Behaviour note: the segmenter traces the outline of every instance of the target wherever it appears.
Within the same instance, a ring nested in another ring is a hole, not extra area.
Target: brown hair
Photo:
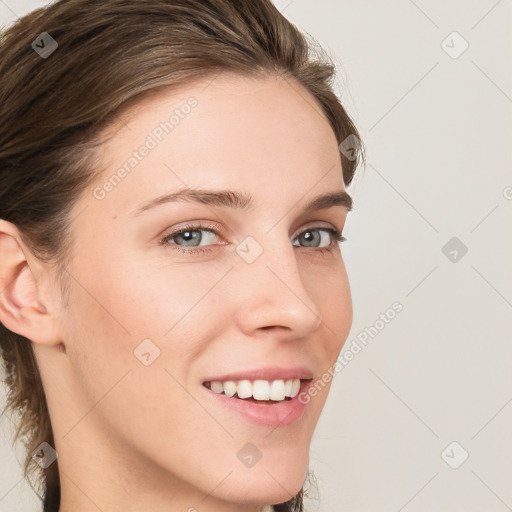
[[[335,65],[312,38],[308,39],[276,9],[270,0],[129,0],[62,0],[24,16],[1,34],[0,53],[0,218],[16,225],[23,240],[40,260],[54,263],[62,272],[72,241],[69,226],[69,213],[74,203],[96,175],[94,148],[99,145],[98,134],[114,123],[123,109],[160,87],[181,85],[226,71],[252,76],[263,76],[270,72],[296,81],[312,94],[326,115],[339,144],[352,135],[352,154],[340,151],[344,182],[349,185],[364,152],[356,128],[333,91]],[[22,438],[27,452],[23,470],[27,481],[35,471],[47,511],[57,511],[60,503],[60,486],[57,460],[44,470],[32,461],[31,453],[43,441],[55,446],[44,390],[30,340],[10,331],[0,324],[0,346],[3,352],[8,392],[7,407],[18,414],[15,441]],[[294,498],[273,508],[277,512],[298,512],[304,510],[302,489]],[[40,40],[47,32],[59,45],[51,55],[41,55],[35,50],[44,46]]]

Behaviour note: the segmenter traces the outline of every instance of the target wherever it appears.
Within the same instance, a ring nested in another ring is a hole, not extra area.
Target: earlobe
[[[51,316],[41,296],[34,269],[45,271],[35,258],[31,258],[31,263],[27,260],[26,253],[29,249],[24,246],[17,229],[13,224],[0,219],[0,321],[6,328],[31,340],[36,343],[49,344],[56,344],[60,342],[56,326],[55,318]]]

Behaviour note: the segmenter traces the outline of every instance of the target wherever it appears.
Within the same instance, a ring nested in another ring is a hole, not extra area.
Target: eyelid
[[[166,230],[163,234],[158,237],[159,243],[161,243],[167,238],[171,238],[180,234],[187,231],[204,230],[209,230],[213,232],[218,236],[222,236],[222,227],[218,224],[211,221],[203,222],[205,221],[189,221],[182,226],[174,228],[170,231]]]
[[[212,221],[189,221],[185,224],[176,228],[170,232],[166,232],[162,235],[158,237],[158,244],[183,253],[191,255],[197,253],[205,253],[214,250],[215,246],[229,245],[229,242],[224,242],[202,246],[183,247],[178,244],[169,243],[171,239],[187,231],[199,231],[203,230],[212,232],[217,237],[223,238],[223,234],[224,228],[219,224]],[[301,235],[309,230],[323,230],[330,233],[331,241],[330,247],[318,248],[312,247],[311,250],[318,253],[331,252],[340,242],[348,241],[342,234],[343,226],[340,231],[336,226],[325,221],[310,221],[301,227],[299,231],[296,231],[292,239],[292,242]]]
[[[201,230],[209,230],[214,232],[218,236],[222,236],[222,227],[218,224],[211,221],[204,222],[202,221],[189,221],[181,227],[178,227],[169,232],[165,232],[159,236],[159,242],[169,237],[176,236],[186,231]],[[334,229],[334,231],[341,233],[342,230],[340,230],[335,226],[324,221],[310,221],[296,231],[291,239],[295,239],[295,238],[309,229]],[[327,224],[325,226],[321,223]]]
[[[301,234],[309,229],[333,229],[338,232],[341,232],[334,224],[328,223],[325,221],[311,221],[300,227],[293,237],[294,238]]]

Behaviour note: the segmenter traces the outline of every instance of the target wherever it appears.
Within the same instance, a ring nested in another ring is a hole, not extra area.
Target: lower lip
[[[226,407],[235,413],[238,414],[251,423],[259,426],[272,427],[284,427],[290,425],[300,419],[303,415],[306,405],[299,400],[301,393],[306,392],[313,381],[301,381],[300,389],[297,395],[290,400],[286,400],[279,402],[263,402],[260,404],[214,392],[204,386],[202,386],[209,395],[221,405]]]

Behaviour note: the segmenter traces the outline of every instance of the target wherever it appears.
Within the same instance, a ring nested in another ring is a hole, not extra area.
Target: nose
[[[278,244],[273,236],[275,242],[266,244],[261,255],[250,264],[242,260],[238,260],[233,273],[237,282],[235,322],[246,335],[253,336],[265,332],[280,340],[290,340],[303,338],[318,328],[322,322],[321,311],[304,286],[297,260],[296,250],[285,236]]]

